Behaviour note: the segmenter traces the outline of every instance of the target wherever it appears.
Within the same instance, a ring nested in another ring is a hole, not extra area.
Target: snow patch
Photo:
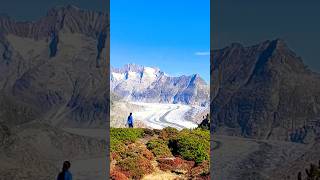
[[[125,75],[121,73],[114,73],[113,71],[112,75],[112,79],[116,81],[119,81],[125,79]]]

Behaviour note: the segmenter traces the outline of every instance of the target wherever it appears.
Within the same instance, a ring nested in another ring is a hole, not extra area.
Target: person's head
[[[72,164],[68,161],[66,161],[63,163],[63,167],[62,170],[65,171],[69,169],[71,165]]]
[[[130,113],[130,116],[132,116],[132,113]]]

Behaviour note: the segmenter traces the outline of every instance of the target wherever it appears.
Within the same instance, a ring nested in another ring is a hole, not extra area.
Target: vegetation
[[[167,127],[165,128],[160,131],[159,138],[164,140],[168,140],[175,137],[179,132],[177,129],[171,127]]]
[[[144,130],[140,128],[110,128],[110,139],[112,139],[120,141],[124,143],[127,143],[134,142],[138,139],[144,136]]]
[[[145,175],[152,173],[154,170],[154,166],[152,165],[152,161],[157,161],[158,168],[164,172],[168,172],[180,175],[183,174],[185,178],[208,179],[209,177],[209,162],[210,140],[209,130],[199,128],[191,130],[189,129],[184,129],[180,131],[174,128],[168,127],[161,130],[154,130],[138,128],[111,128],[110,133],[110,149],[113,165],[111,169],[111,179],[140,179]]]
[[[153,139],[151,140],[146,144],[148,149],[157,157],[172,157],[172,154],[169,148],[168,147],[168,142],[161,139]]]
[[[205,118],[204,116],[203,119],[201,123],[200,123],[198,127],[202,129],[209,130],[210,130],[210,116],[208,113]]]
[[[191,130],[184,130],[180,131],[178,135],[174,138],[170,139],[169,144],[171,148],[173,153],[181,155],[184,159],[188,160],[192,160],[194,161],[198,164],[204,161],[205,160],[209,160],[210,154],[209,156],[210,150],[210,136],[209,131],[198,128],[199,129]]]

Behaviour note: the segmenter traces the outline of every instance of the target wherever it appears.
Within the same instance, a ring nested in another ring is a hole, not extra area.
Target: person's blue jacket
[[[68,171],[66,171],[65,174],[65,180],[72,180],[72,174]]]
[[[130,117],[129,115],[127,122],[128,120],[128,124],[133,124],[133,118],[131,114]]]
[[[72,180],[72,174],[67,170],[68,171],[60,172],[64,174],[64,180]],[[58,180],[59,180],[63,177],[60,176],[60,173],[57,179]]]

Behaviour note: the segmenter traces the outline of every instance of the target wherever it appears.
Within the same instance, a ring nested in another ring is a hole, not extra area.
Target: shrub
[[[169,146],[174,154],[176,154],[181,155],[184,159],[189,160],[193,160],[198,164],[204,161],[209,159],[210,145],[210,136],[209,131],[200,129],[190,130],[185,130],[187,129],[180,131],[175,137],[169,140]]]
[[[172,154],[169,148],[168,149],[168,145],[167,141],[166,141],[159,139],[153,139],[151,140],[146,144],[148,149],[157,157],[171,157],[172,155]]]
[[[179,174],[180,173],[184,174],[191,170],[191,169],[194,165],[194,163],[195,162],[191,161],[184,160],[178,157],[174,158],[160,158],[156,161],[158,161],[160,170],[164,171],[168,171],[175,172]]]
[[[113,180],[129,180],[129,178],[121,172],[120,172],[116,170],[112,170],[110,173],[110,179]]]
[[[160,135],[161,131],[160,129],[153,129],[154,134],[159,135]]]
[[[153,136],[155,133],[152,129],[144,128],[143,130],[145,135]]]
[[[171,127],[167,127],[163,129],[162,129],[159,135],[159,138],[165,140],[169,140],[169,139],[174,137],[180,132],[176,129]]]
[[[144,130],[140,128],[110,128],[110,140],[116,140],[120,141],[124,143],[134,142],[139,138],[143,137],[144,133]]]
[[[111,138],[110,141],[110,152],[121,152],[125,151],[125,144],[121,141],[117,139],[113,138]]]
[[[128,177],[135,179],[139,179],[146,174],[148,174],[152,172],[153,171],[153,167],[150,161],[142,156],[134,156],[132,157],[128,157],[119,161],[117,164],[117,165],[123,173],[124,174]]]
[[[202,163],[195,167],[191,170],[191,176],[194,177],[209,177],[210,171],[210,166],[209,168],[210,164],[209,161],[203,161]]]

